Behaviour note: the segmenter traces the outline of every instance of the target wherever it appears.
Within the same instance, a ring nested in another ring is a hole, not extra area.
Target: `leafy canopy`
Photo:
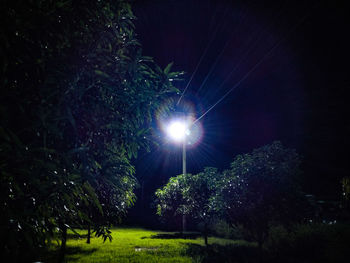
[[[231,169],[224,172],[224,178],[219,185],[216,197],[213,201],[216,203],[216,208],[221,211],[228,221],[232,224],[240,224],[250,231],[252,235],[259,243],[266,239],[270,224],[287,224],[303,219],[303,213],[304,195],[301,191],[298,185],[297,180],[300,173],[300,159],[295,150],[285,148],[280,142],[276,141],[269,145],[256,149],[250,154],[238,155],[231,164]]]
[[[0,37],[2,58],[1,62],[0,131],[0,168],[1,198],[0,209],[2,213],[0,234],[10,239],[0,241],[5,254],[11,254],[15,262],[19,251],[36,251],[38,247],[45,247],[50,239],[65,238],[66,230],[75,226],[94,225],[98,235],[108,236],[108,231],[104,231],[109,225],[118,222],[135,201],[134,189],[137,185],[134,168],[131,163],[140,148],[148,148],[151,141],[149,125],[153,114],[163,100],[176,91],[172,81],[178,79],[179,73],[171,72],[171,63],[163,70],[149,57],[143,55],[140,43],[136,40],[134,17],[129,4],[124,1],[75,1],[71,0],[49,1],[3,1],[0,15],[1,23]]]

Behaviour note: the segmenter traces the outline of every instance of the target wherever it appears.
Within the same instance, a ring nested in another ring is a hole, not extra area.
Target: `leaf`
[[[173,67],[173,62],[170,63],[166,66],[164,70],[164,74],[168,75],[169,71],[170,72],[172,65]]]
[[[95,70],[95,73],[98,75],[102,76],[106,78],[110,78],[110,76],[106,73],[100,70]]]
[[[66,109],[67,110],[68,118],[71,124],[75,131],[76,129],[76,123],[70,108],[68,105]]]
[[[91,186],[89,182],[85,182],[83,185],[84,190],[87,192],[92,201],[92,205],[93,203],[98,209],[101,214],[102,216],[103,214],[103,210],[101,205],[99,201],[95,191],[93,187]]]
[[[96,160],[95,163],[96,167],[99,167],[97,168],[102,169],[102,167]]]

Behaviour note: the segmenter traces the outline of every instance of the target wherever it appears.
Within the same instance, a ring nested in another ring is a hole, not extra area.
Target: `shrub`
[[[232,227],[224,220],[217,218],[212,221],[209,227],[211,233],[216,236],[231,239],[243,239],[244,237],[243,231],[241,226],[238,226]]]
[[[282,262],[347,262],[350,256],[350,252],[347,245],[350,243],[350,226],[343,224],[336,224],[332,225],[324,224],[304,224],[295,226],[289,232],[283,227],[279,226],[271,228],[269,238],[266,247],[271,261]]]

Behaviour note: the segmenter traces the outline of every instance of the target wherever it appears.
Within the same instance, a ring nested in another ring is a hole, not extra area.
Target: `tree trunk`
[[[62,231],[62,235],[61,246],[59,254],[59,263],[64,262],[64,258],[66,250],[67,233],[67,228],[64,224],[63,226],[61,226]]]
[[[263,261],[263,239],[264,241],[263,235],[264,235],[263,233],[259,233],[258,236],[258,250],[259,262],[262,263]]]
[[[203,233],[204,237],[205,245],[208,246],[208,230],[207,223],[204,223],[204,229]]]
[[[92,225],[88,224],[88,228],[87,239],[86,243],[89,244],[90,244],[91,230],[91,226]]]
[[[208,237],[207,233],[204,233],[204,237],[205,245],[208,246]]]

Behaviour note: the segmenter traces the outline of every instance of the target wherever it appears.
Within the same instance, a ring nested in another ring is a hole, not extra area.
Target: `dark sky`
[[[286,146],[295,148],[303,156],[304,186],[306,191],[324,196],[337,194],[340,186],[340,178],[349,174],[350,128],[347,103],[349,98],[347,91],[350,87],[349,61],[350,57],[349,22],[349,11],[341,2],[303,1],[267,1],[145,0],[133,2],[133,11],[137,17],[136,30],[145,55],[152,56],[158,64],[164,67],[170,62],[174,62],[174,70],[185,71],[184,80],[175,84],[182,92],[193,75],[182,102],[187,105],[193,105],[197,117],[202,114],[243,78],[247,77],[228,96],[200,120],[204,130],[203,139],[194,147],[188,150],[188,172],[195,173],[200,171],[206,166],[213,166],[222,169],[228,168],[230,163],[236,154],[249,152],[253,149],[280,139]],[[164,183],[168,178],[181,173],[181,147],[162,142],[160,146],[153,148],[151,153],[143,154],[137,162],[138,177],[154,186]]]

